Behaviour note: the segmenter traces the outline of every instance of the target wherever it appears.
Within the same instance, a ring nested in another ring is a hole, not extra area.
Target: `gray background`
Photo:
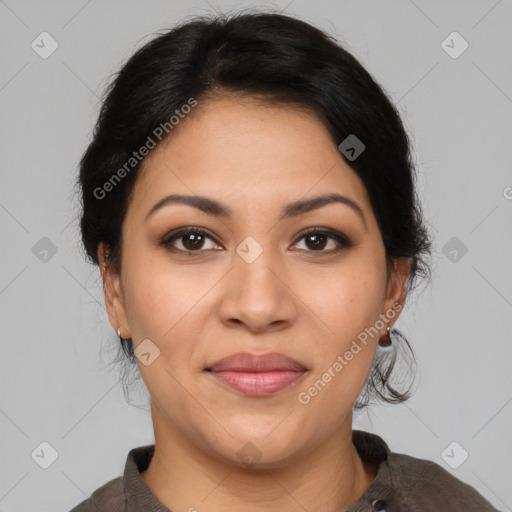
[[[0,205],[0,308],[1,336],[0,383],[0,511],[67,511],[99,486],[122,473],[128,450],[154,441],[149,412],[125,403],[116,367],[110,364],[117,339],[104,313],[99,272],[84,262],[80,250],[73,185],[78,161],[88,142],[104,86],[117,67],[154,33],[189,15],[213,12],[206,1],[29,1],[0,0],[0,140],[1,170]],[[412,343],[419,365],[419,383],[413,399],[397,407],[377,407],[355,417],[354,427],[376,432],[385,439],[394,451],[432,460],[477,489],[502,511],[512,510],[511,461],[512,389],[512,279],[511,66],[511,1],[320,1],[288,0],[284,2],[216,2],[216,9],[271,6],[301,17],[334,34],[355,54],[397,103],[413,139],[419,175],[419,191],[427,219],[435,236],[433,284],[412,298],[397,324]],[[46,470],[35,463],[30,454],[45,440],[58,452],[58,459]],[[455,30],[470,44],[459,58],[449,57],[440,43]],[[60,45],[48,59],[41,58],[30,45],[46,30]],[[470,457],[455,470],[441,456],[453,440],[459,444],[450,455],[455,461],[465,448]],[[49,238],[58,251],[43,261],[40,245],[43,237]],[[135,403],[143,405],[147,399],[143,388]]]

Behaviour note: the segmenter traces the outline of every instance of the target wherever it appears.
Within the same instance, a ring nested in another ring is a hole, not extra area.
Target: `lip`
[[[269,396],[290,386],[302,378],[308,370],[299,362],[280,353],[254,354],[245,352],[231,355],[215,362],[205,369],[217,381],[229,388],[249,396]]]
[[[285,371],[303,371],[307,368],[299,362],[282,354],[275,352],[264,354],[254,354],[247,352],[240,352],[223,358],[209,365],[206,369],[214,372],[225,371],[254,372]]]

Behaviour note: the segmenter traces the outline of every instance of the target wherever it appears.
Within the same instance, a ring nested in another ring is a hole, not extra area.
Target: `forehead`
[[[350,196],[365,209],[370,208],[369,200],[363,183],[342,157],[328,129],[313,111],[293,105],[273,105],[252,99],[228,97],[201,102],[175,126],[169,136],[148,155],[144,161],[133,195],[133,207],[147,210],[162,197],[170,193],[198,194],[222,198],[236,208],[268,207],[311,195],[336,192]]]

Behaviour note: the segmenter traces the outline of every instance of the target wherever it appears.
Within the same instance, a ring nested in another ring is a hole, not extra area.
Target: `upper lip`
[[[280,371],[300,371],[302,372],[307,370],[303,364],[291,358],[276,352],[264,354],[253,354],[245,352],[241,352],[223,358],[208,366],[206,370],[215,372],[222,371],[257,372]]]

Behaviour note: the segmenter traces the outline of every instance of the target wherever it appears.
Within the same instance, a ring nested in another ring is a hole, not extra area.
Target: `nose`
[[[246,260],[236,252],[233,257],[233,267],[224,280],[224,290],[219,311],[221,321],[228,326],[244,328],[252,332],[265,332],[283,329],[290,326],[295,320],[297,315],[297,298],[290,286],[286,268],[279,260],[279,256],[273,251],[265,248],[254,261]]]

